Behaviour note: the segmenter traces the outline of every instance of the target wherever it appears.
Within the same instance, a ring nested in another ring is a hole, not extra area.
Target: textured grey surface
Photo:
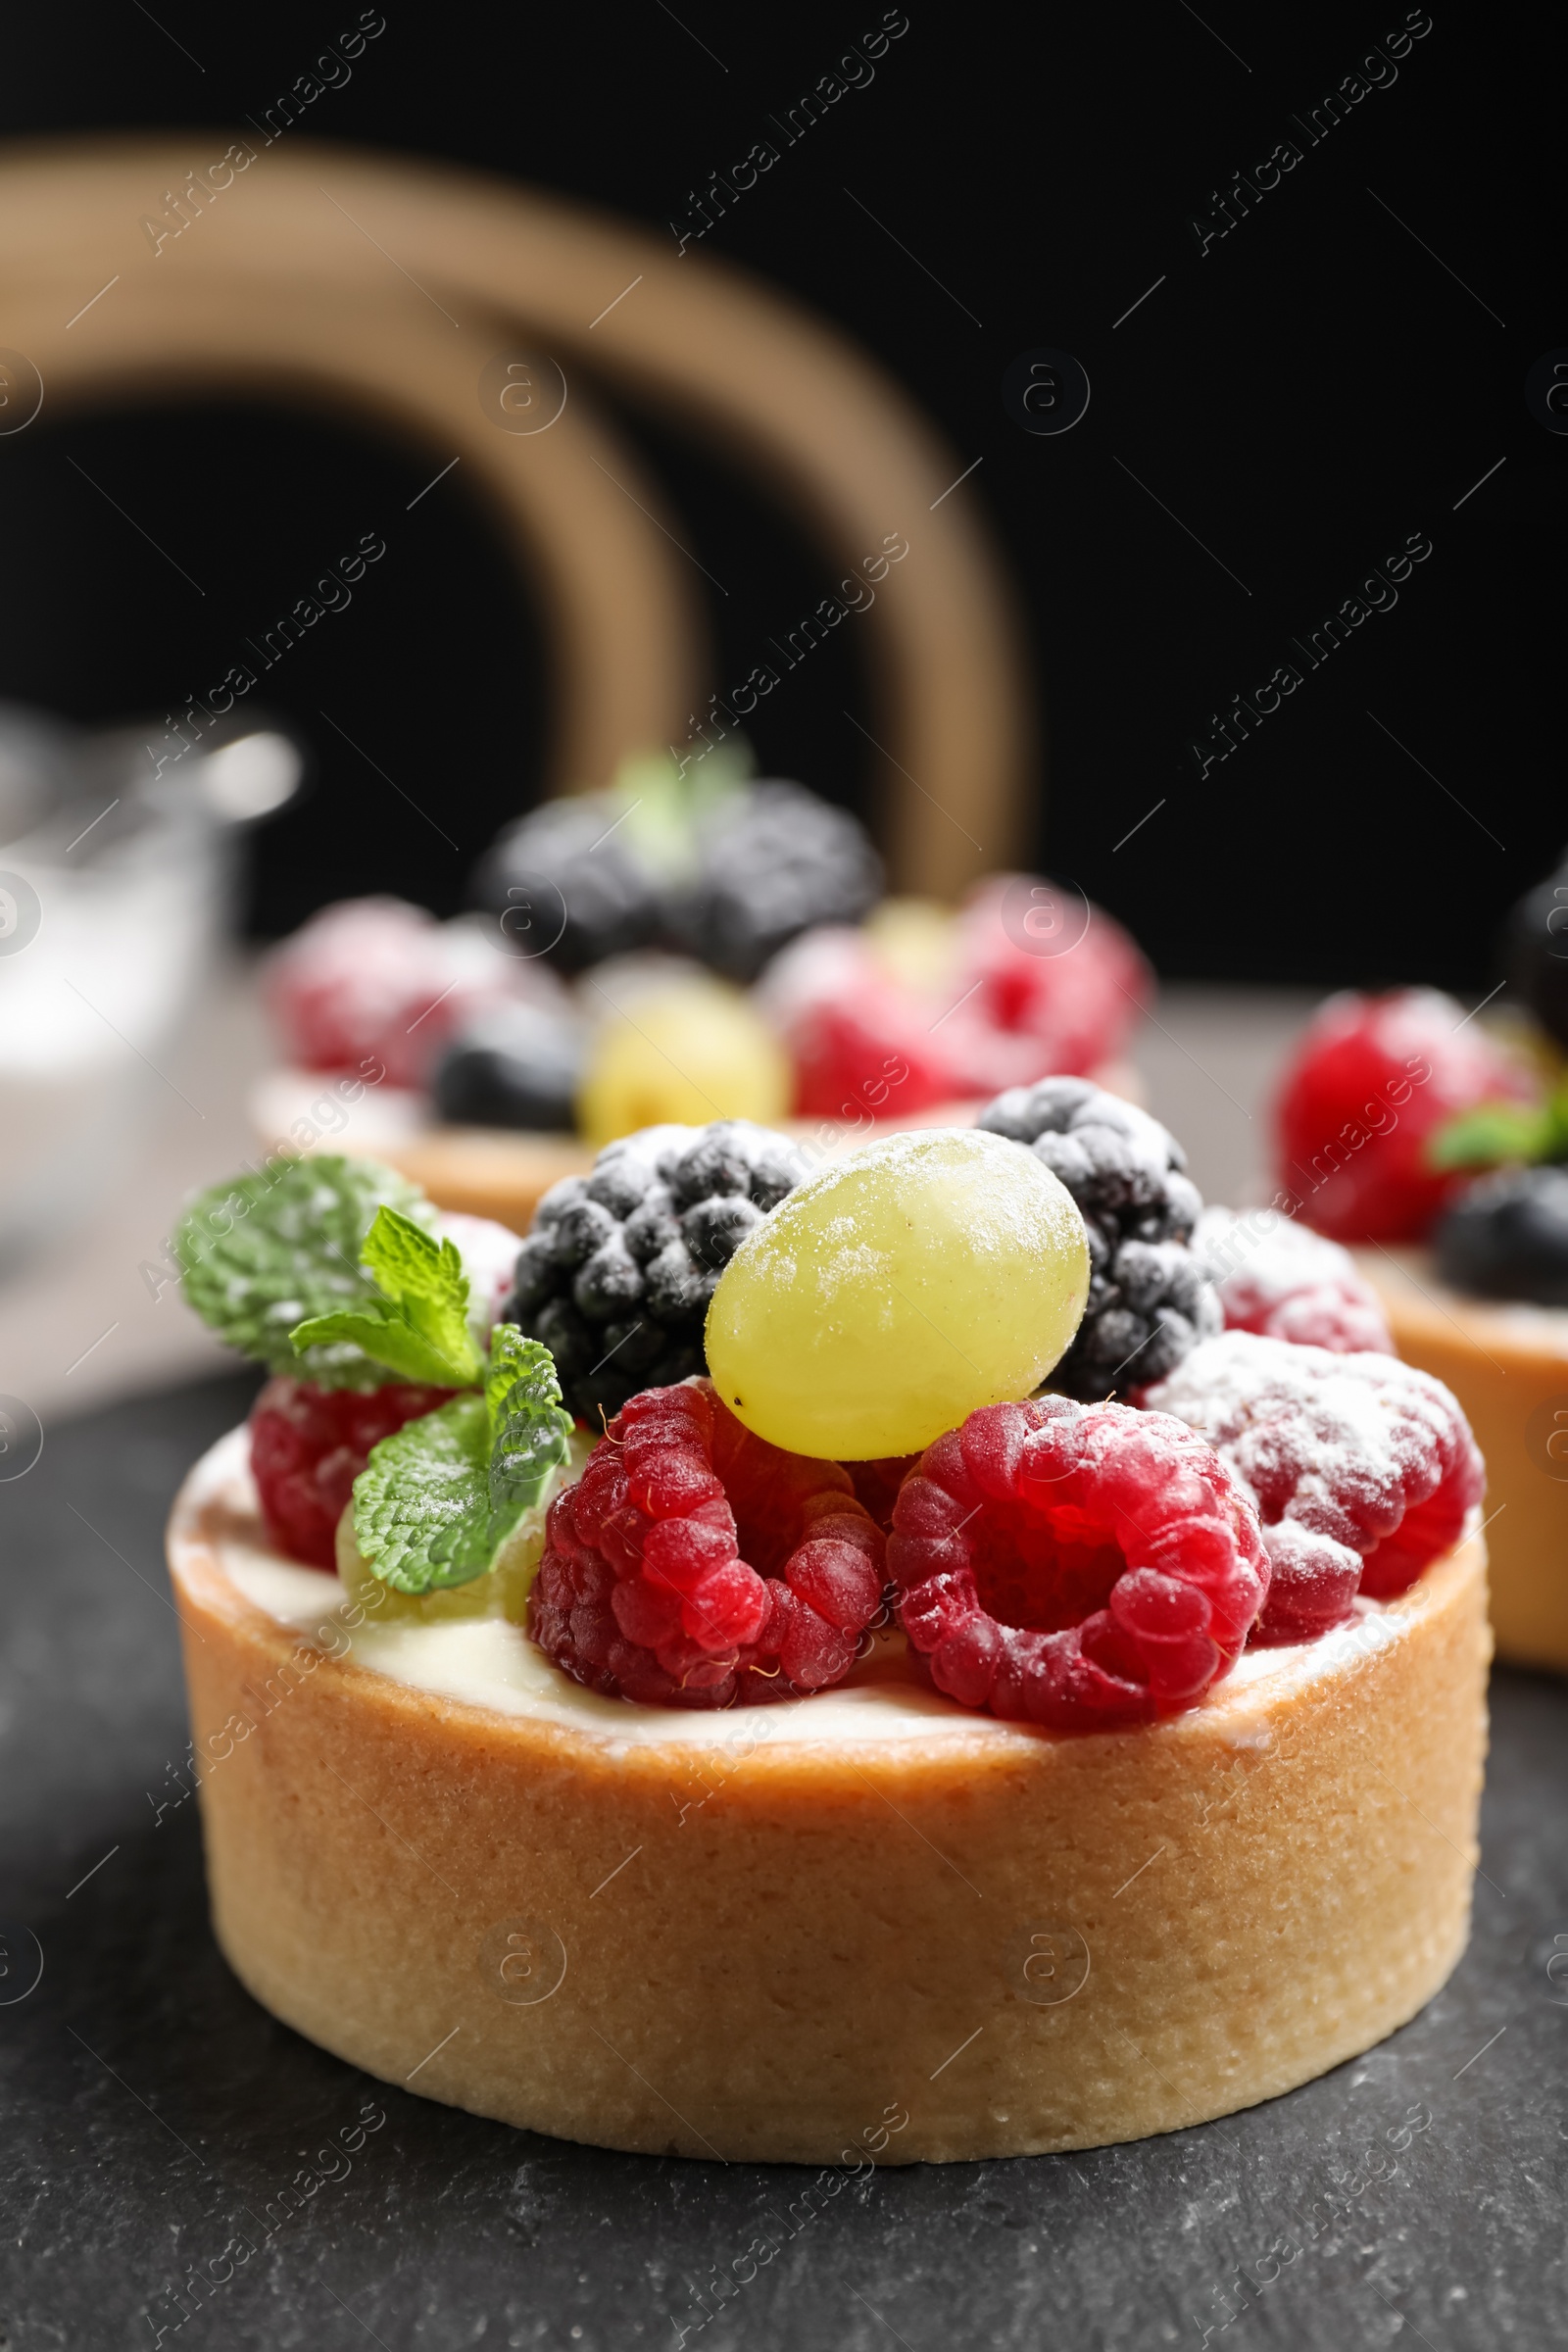
[[[186,1732],[159,1537],[168,1499],[189,1459],[242,1411],[249,1384],[229,1381],[139,1400],[51,1432],[37,1467],[0,1490],[0,1832],[8,1975],[0,1980],[0,2345],[23,2352],[172,2345],[193,2348],[559,2346],[852,2347],[858,2352],[1226,2345],[1385,2347],[1406,2339],[1440,2352],[1560,2345],[1568,2334],[1568,1690],[1544,1678],[1499,1674],[1475,1940],[1450,1985],[1412,2025],[1365,2057],[1268,2106],[1154,2141],[1069,2157],[845,2175],[614,2156],[520,2133],[384,2088],[272,2023],[227,1974],[207,1929],[194,1800],[177,1802]],[[18,1999],[31,1972],[32,1935],[44,1955],[42,1980]]]

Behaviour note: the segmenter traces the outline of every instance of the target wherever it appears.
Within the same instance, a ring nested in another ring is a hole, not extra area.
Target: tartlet
[[[193,1202],[176,1242],[189,1300],[273,1375],[251,1416],[191,1472],[171,1523],[216,1932],[238,1976],[281,2019],[387,2081],[516,2125],[626,2150],[825,2164],[1004,2156],[1114,2142],[1226,2114],[1319,2075],[1415,2014],[1466,1941],[1485,1735],[1486,1612],[1480,1457],[1451,1395],[1340,1326],[1337,1348],[1233,1328],[1193,1242],[1201,1206],[1176,1141],[1146,1113],[1078,1078],[1002,1094],[972,1127],[889,1136],[813,1174],[788,1140],[741,1121],[645,1130],[552,1191],[526,1240],[438,1211],[388,1167],[328,1157],[270,1164]]]
[[[1399,1355],[1445,1382],[1461,1403],[1487,1461],[1491,1612],[1498,1656],[1511,1663],[1568,1672],[1568,1308],[1472,1298],[1444,1284],[1428,1250],[1373,1248],[1356,1252],[1363,1272],[1380,1297]]]
[[[354,1642],[337,1590],[268,1547],[236,1431],[196,1465],[174,1508],[170,1555],[183,1627],[215,1930],[235,1974],[271,2012],[348,2061],[425,2096],[560,2136],[647,2153],[823,2164],[861,2162],[866,2132],[898,2105],[909,2120],[877,2160],[984,2159],[1103,2144],[1185,2127],[1283,2092],[1369,2046],[1416,2013],[1449,1975],[1466,1942],[1485,1739],[1485,1548],[1472,1535],[1409,1591],[1314,1645],[1255,1652],[1198,1708],[1153,1727],[1074,1738],[966,1713],[886,1656],[857,1688],[739,1715],[690,1717],[596,1697],[554,1672],[511,1627],[508,1706],[474,1703],[471,1664],[419,1689],[386,1634]]]

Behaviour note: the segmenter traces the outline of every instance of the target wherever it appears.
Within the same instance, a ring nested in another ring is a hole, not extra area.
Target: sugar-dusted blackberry
[[[853,815],[793,781],[762,781],[724,799],[698,829],[700,868],[695,884],[669,902],[670,930],[691,952],[715,969],[745,983],[755,979],[771,956],[807,929],[825,923],[857,923],[881,897],[883,875],[880,861],[862,826]]]
[[[545,1196],[518,1253],[506,1316],[552,1349],[568,1408],[596,1429],[645,1387],[669,1387],[706,1369],[702,1332],[712,1289],[741,1242],[808,1171],[804,1156],[786,1138],[744,1121],[723,1121],[702,1128],[669,1125],[650,1128],[606,1147],[588,1176],[564,1179]]]
[[[980,1115],[979,1126],[1028,1147],[1071,1193],[1088,1229],[1091,1262],[1089,1300],[1077,1335],[1052,1375],[1052,1387],[1089,1402],[1124,1396],[1169,1373],[1200,1340],[1221,1329],[1222,1311],[1205,1270],[1189,1246],[1202,1202],[1186,1173],[1184,1152],[1165,1128],[1139,1108],[1080,1078],[1056,1077],[1002,1093]]]
[[[621,821],[628,812],[623,798],[612,792],[581,793],[547,802],[504,830],[482,859],[471,882],[475,904],[500,915],[506,928],[521,945],[545,954],[563,970],[575,973],[610,956],[645,948],[659,936],[662,923],[663,886]]]
[[[1568,1169],[1554,1163],[1505,1169],[1477,1183],[1447,1209],[1435,1230],[1434,1245],[1440,1274],[1455,1288],[1482,1297],[1520,1299],[1552,1306],[1568,1306]]]

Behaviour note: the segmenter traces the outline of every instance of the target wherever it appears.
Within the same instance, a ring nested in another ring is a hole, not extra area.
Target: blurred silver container
[[[13,1262],[85,1215],[116,1185],[150,1122],[163,1115],[200,1115],[168,1075],[169,1052],[209,972],[230,912],[237,824],[282,804],[297,786],[303,765],[294,744],[272,731],[254,731],[158,769],[139,731],[83,735],[26,710],[0,704],[0,1267]]]

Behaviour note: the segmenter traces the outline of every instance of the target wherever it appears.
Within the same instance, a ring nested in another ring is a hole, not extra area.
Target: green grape
[[[746,1240],[716,1285],[707,1322],[706,1352],[717,1393],[748,1428],[772,1444],[801,1453],[844,1460],[919,1451],[978,1406],[1030,1395],[1067,1348],[1087,1303],[1090,1264],[1084,1221],[1065,1188],[1031,1152],[1004,1138],[973,1130],[938,1130],[891,1137],[863,1149],[795,1190]]]
[[[364,1608],[366,1626],[406,1626],[490,1618],[524,1624],[528,1596],[544,1548],[548,1509],[558,1493],[577,1479],[596,1440],[579,1428],[568,1441],[568,1460],[553,1478],[541,1501],[527,1512],[503,1545],[493,1571],[467,1583],[420,1595],[400,1592],[378,1580],[354,1542],[352,1504],[339,1521],[336,1540],[337,1571],[348,1600]]]

